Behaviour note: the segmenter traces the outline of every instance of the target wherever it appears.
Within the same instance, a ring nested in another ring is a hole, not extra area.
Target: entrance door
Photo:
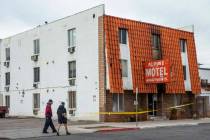
[[[157,116],[157,95],[155,94],[148,94],[148,110],[152,112],[147,113],[151,116]]]

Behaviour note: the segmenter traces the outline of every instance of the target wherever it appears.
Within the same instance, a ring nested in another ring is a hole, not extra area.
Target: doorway
[[[157,116],[157,94],[148,94],[148,110],[151,112],[148,113],[150,117],[151,116]]]

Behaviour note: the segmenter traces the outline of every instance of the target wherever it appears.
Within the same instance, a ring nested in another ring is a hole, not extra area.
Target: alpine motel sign
[[[166,83],[170,81],[170,69],[169,60],[167,59],[163,60],[158,60],[147,62],[146,61],[144,65],[145,75],[145,82],[148,83]]]

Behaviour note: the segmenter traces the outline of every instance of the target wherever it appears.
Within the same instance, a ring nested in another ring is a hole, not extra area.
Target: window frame
[[[9,108],[10,108],[10,95],[5,95],[5,106]]]
[[[128,43],[128,30],[124,28],[119,28],[118,32],[119,38],[119,43],[122,44],[127,45]],[[125,33],[125,34],[124,35],[124,33]]]
[[[72,28],[72,29],[67,30],[68,40],[68,46],[71,47],[76,47],[76,28]]]
[[[186,65],[183,65],[183,73],[184,81],[187,80],[187,69]]]
[[[124,102],[124,94],[120,93],[113,93],[112,96],[112,111],[115,112],[124,112],[125,107]],[[116,98],[116,102],[115,100]]]
[[[40,39],[37,39],[33,40],[34,51],[33,49],[34,56],[35,55],[39,55],[40,53]]]
[[[160,51],[161,49],[161,38],[160,34],[154,33],[152,33],[152,48]]]
[[[128,77],[128,60],[124,59],[120,59],[121,65],[121,73],[122,77],[126,77],[124,78]]]
[[[33,109],[40,109],[40,93],[34,93],[33,96]],[[35,99],[36,100],[36,104],[35,101]],[[36,96],[36,99],[35,98]],[[38,100],[37,101],[37,99],[38,99]],[[37,106],[36,107],[36,105],[37,105]]]
[[[5,86],[10,86],[10,72],[6,72],[5,75]]]
[[[5,57],[6,61],[10,61],[10,48],[5,48]]]
[[[33,82],[34,80],[34,83],[36,83],[40,82],[40,67],[34,67],[33,70],[34,78]]]
[[[68,108],[71,110],[76,110],[77,104],[76,99],[77,99],[76,95],[76,91],[72,91],[68,92]]]
[[[162,58],[162,53],[161,50],[162,52],[161,47],[161,35],[157,33],[152,33],[152,55],[153,59],[158,60]]]
[[[76,62],[74,59],[73,61],[69,61],[68,64],[68,78],[71,79],[76,78]],[[71,69],[71,67],[72,67],[72,68]]]
[[[186,51],[187,44],[187,40],[185,39],[180,39],[180,48],[182,53],[185,53]]]

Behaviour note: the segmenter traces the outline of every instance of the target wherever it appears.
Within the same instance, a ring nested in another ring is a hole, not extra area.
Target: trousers
[[[45,122],[44,129],[43,127],[43,132],[47,132],[47,130],[49,127],[50,126],[53,132],[56,132],[56,130],[51,117],[46,117]]]

